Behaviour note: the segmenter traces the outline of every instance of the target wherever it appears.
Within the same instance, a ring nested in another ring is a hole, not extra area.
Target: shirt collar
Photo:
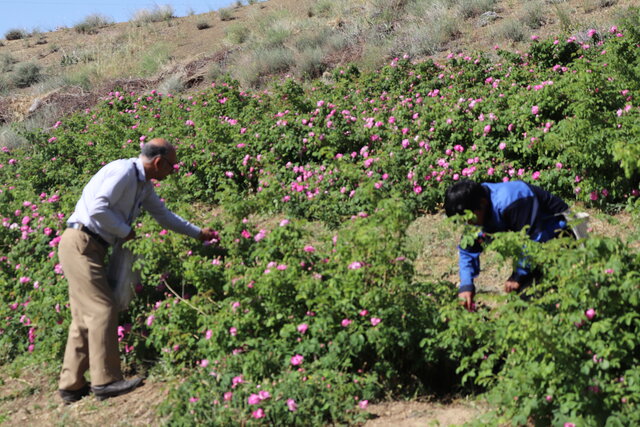
[[[136,168],[136,174],[139,182],[145,182],[146,178],[144,169],[141,158],[135,158],[134,160],[134,164]]]

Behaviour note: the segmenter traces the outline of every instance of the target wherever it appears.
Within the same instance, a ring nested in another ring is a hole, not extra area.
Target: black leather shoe
[[[143,378],[135,378],[130,380],[122,380],[116,381],[106,385],[100,386],[95,386],[91,388],[92,391],[96,397],[97,400],[101,401],[106,399],[110,397],[113,397],[128,393],[132,391],[140,385],[142,384]]]
[[[73,403],[78,401],[89,394],[91,390],[89,384],[87,384],[80,389],[76,390],[64,390],[60,389],[59,394],[65,404]]]

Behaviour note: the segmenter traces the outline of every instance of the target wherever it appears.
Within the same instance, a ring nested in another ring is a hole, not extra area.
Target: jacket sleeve
[[[459,254],[459,270],[460,282],[458,292],[475,292],[474,278],[478,276],[480,269],[480,255],[481,251],[473,252],[467,249],[464,249],[460,246],[458,246]]]
[[[460,245],[458,246],[459,256],[459,275],[460,277],[459,292],[475,292],[474,278],[477,277],[480,271],[480,254],[483,250],[482,243],[485,238],[485,234],[480,231],[473,245],[465,248]]]
[[[542,210],[551,214],[556,214],[564,212],[569,208],[567,204],[562,199],[539,187],[534,185],[528,184],[534,194],[539,203]]]

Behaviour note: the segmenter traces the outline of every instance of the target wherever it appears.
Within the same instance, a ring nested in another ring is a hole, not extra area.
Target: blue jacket
[[[513,181],[501,183],[483,183],[482,186],[487,190],[487,194],[490,205],[479,237],[473,246],[465,248],[459,247],[459,263],[460,279],[459,292],[475,291],[473,280],[480,273],[480,261],[479,257],[482,250],[482,234],[509,231],[519,231],[528,225],[527,232],[531,239],[538,242],[545,242],[555,237],[558,230],[566,227],[566,221],[563,215],[557,215],[568,210],[568,206],[563,200],[536,186],[520,181]],[[525,277],[530,273],[522,259],[512,278],[519,280]]]

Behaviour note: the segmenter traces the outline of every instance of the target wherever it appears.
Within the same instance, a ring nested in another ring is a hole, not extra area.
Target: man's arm
[[[543,189],[537,186],[529,184],[529,186],[534,194],[540,205],[543,211],[553,214],[556,214],[564,212],[569,208],[567,204],[562,199]]]
[[[209,236],[209,230],[205,234],[202,229],[187,221],[178,215],[170,211],[160,199],[158,195],[152,189],[143,200],[142,205],[154,218],[161,226],[182,234],[201,240]]]
[[[479,242],[477,242],[470,248],[464,249],[460,246],[458,247],[459,253],[459,268],[460,282],[458,291],[462,304],[467,310],[472,311],[474,307],[473,301],[475,293],[474,278],[477,277],[480,271],[480,255],[482,248]]]

